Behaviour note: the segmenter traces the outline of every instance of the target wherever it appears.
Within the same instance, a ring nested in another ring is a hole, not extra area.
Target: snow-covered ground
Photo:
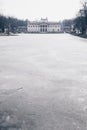
[[[72,36],[68,34],[25,34],[17,36],[1,36],[0,39],[0,130],[87,130],[87,40]]]

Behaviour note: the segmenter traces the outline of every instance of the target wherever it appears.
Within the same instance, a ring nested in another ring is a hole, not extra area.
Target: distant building
[[[71,26],[64,26],[63,29],[64,32],[69,33],[71,32]]]
[[[60,33],[61,31],[61,23],[59,22],[54,22],[48,21],[47,17],[46,19],[42,19],[42,17],[40,21],[29,21],[27,27],[28,34],[29,33]]]
[[[17,31],[19,33],[27,33],[27,26],[18,26]]]

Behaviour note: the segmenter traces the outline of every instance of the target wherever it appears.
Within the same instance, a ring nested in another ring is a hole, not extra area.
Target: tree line
[[[82,36],[83,35],[87,33],[87,2],[85,1],[82,6],[83,6],[83,8],[79,10],[78,15],[74,20],[75,26],[74,24],[74,28],[76,28],[80,31],[78,32],[81,32]]]
[[[74,18],[73,19],[65,20],[62,22],[63,26],[63,29],[64,27],[65,31],[69,31],[69,32],[74,34],[79,35],[87,36],[87,4],[86,0],[84,0],[83,4],[82,2],[82,7],[78,12],[77,16]]]
[[[7,17],[3,15],[0,15],[0,32],[4,33],[7,28],[8,33],[11,32],[15,33],[16,32],[18,27],[21,26],[27,26],[27,20],[22,20],[12,17]]]

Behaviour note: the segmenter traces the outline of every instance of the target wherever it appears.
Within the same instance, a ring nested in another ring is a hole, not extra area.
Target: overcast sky
[[[49,20],[55,21],[55,20],[57,21],[65,19],[74,18],[77,13],[80,7],[80,0],[0,0],[0,13],[4,13],[3,14],[12,16],[23,19],[29,18],[27,19],[32,20],[37,20],[41,18],[41,17],[44,18],[48,17]]]

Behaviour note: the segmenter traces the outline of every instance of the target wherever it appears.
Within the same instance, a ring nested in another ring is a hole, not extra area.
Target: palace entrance
[[[40,25],[40,32],[42,33],[46,33],[47,31],[47,25]]]

